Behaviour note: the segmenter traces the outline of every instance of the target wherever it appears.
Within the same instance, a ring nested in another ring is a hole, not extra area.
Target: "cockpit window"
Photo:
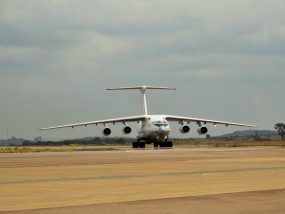
[[[168,125],[167,121],[163,120],[159,121],[155,121],[154,120],[153,125],[160,127],[163,126],[167,127],[165,126],[169,126]]]

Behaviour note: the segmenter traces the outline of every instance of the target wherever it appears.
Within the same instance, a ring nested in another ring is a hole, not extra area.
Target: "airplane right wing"
[[[202,124],[202,123],[205,124],[210,123],[215,125],[220,124],[226,125],[227,126],[231,125],[235,126],[239,126],[248,127],[257,128],[257,127],[253,125],[243,124],[231,122],[221,121],[215,120],[203,119],[199,118],[183,117],[179,116],[165,115],[165,119],[169,121],[187,122],[194,122]]]
[[[102,124],[111,123],[115,124],[117,122],[123,122],[121,123],[131,122],[142,121],[146,119],[148,117],[145,115],[138,115],[140,116],[135,116],[119,118],[103,120],[94,121],[79,123],[64,125],[49,127],[45,128],[41,128],[38,130],[46,130],[55,129],[71,127],[73,128],[77,126],[82,126],[93,125]]]

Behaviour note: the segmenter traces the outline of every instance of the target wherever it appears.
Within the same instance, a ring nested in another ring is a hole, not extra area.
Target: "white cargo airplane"
[[[208,123],[215,125],[220,124],[227,126],[231,125],[235,126],[239,126],[256,128],[256,126],[244,124],[221,121],[178,116],[166,115],[149,115],[147,111],[146,94],[145,95],[146,89],[176,90],[176,88],[161,87],[143,86],[138,86],[136,87],[109,88],[106,90],[120,90],[139,89],[141,93],[142,105],[143,113],[142,115],[127,117],[95,121],[79,123],[57,126],[45,128],[41,128],[40,130],[46,130],[62,128],[70,127],[83,126],[91,125],[104,124],[103,134],[107,136],[111,134],[111,129],[107,125],[109,122],[114,124],[117,122],[123,123],[124,127],[122,131],[125,135],[131,133],[132,129],[126,122],[139,122],[138,131],[137,142],[133,142],[133,148],[144,148],[146,144],[154,143],[154,147],[172,147],[173,145],[172,141],[168,141],[169,135],[171,130],[168,121],[177,121],[181,126],[179,131],[183,134],[189,133],[190,129],[189,125],[191,121],[195,123],[199,126],[197,132],[201,135],[208,133],[208,129],[205,125]]]

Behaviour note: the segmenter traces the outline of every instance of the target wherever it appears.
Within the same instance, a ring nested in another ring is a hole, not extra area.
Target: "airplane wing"
[[[177,121],[182,123],[185,122],[196,122],[198,124],[205,124],[210,123],[215,125],[220,124],[226,125],[227,126],[231,125],[235,126],[239,126],[248,127],[257,128],[256,126],[252,125],[236,123],[223,121],[211,120],[198,118],[184,117],[179,116],[165,115],[165,119],[169,121]]]
[[[44,128],[40,128],[39,130],[46,130],[55,129],[71,127],[73,128],[77,126],[81,126],[94,125],[101,124],[110,123],[123,122],[121,123],[127,122],[142,121],[146,119],[148,117],[145,115],[138,115],[140,116],[135,116],[119,118],[103,120],[93,121],[80,123],[64,125],[57,126]]]

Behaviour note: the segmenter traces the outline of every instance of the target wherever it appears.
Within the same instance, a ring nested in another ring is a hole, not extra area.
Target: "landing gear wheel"
[[[139,142],[133,142],[132,145],[133,148],[139,148]]]
[[[133,148],[145,148],[145,142],[133,142],[132,145]]]
[[[173,142],[171,141],[167,141],[166,143],[168,148],[172,148],[173,146]]]
[[[158,149],[158,143],[154,143],[154,149]]]
[[[173,145],[172,141],[164,141],[166,142],[160,142],[159,144],[161,149],[162,148],[172,148],[173,146]]]

